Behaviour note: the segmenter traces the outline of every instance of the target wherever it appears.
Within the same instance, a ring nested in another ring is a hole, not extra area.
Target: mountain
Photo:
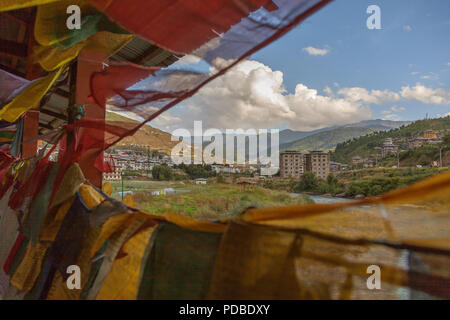
[[[280,150],[296,150],[300,151],[315,150],[329,150],[335,148],[337,144],[364,135],[377,131],[386,131],[410,124],[410,121],[396,121],[376,119],[377,120],[367,120],[343,126],[335,126],[312,131],[312,134],[307,134],[311,132],[293,131],[289,132],[289,137],[293,137],[298,133],[298,136],[304,136],[296,140],[287,142],[282,140],[280,131]],[[286,133],[283,137],[288,137]]]
[[[360,122],[347,125],[347,126],[356,127],[362,127],[375,129],[380,130],[388,130],[397,128],[408,125],[412,123],[411,121],[398,121],[388,120],[376,119],[374,120],[368,120],[360,121]]]
[[[171,150],[179,141],[171,141],[171,134],[158,129],[152,127],[148,125],[144,125],[132,136],[127,137],[121,140],[116,146],[128,146],[133,145],[150,146],[151,150],[157,150],[165,153],[169,155]],[[111,121],[123,121],[128,123],[139,124],[139,122],[120,115],[116,113],[110,112],[106,112],[106,120]]]
[[[317,133],[307,137],[301,139],[289,144],[284,145],[279,149],[284,150],[295,150],[305,152],[309,150],[329,150],[334,148],[338,143],[364,135],[368,134],[377,130],[371,128],[357,127],[342,127],[334,129],[328,131]]]
[[[280,151],[287,150],[297,150],[304,151],[316,149],[321,150],[328,150],[332,149],[339,143],[377,131],[382,130],[390,130],[410,123],[409,122],[384,120],[376,119],[378,120],[367,120],[345,126],[340,126],[328,127],[310,131],[295,131],[288,129],[280,131],[279,137],[280,145]],[[172,136],[171,134],[147,125],[145,125],[132,136],[127,137],[120,141],[116,146],[120,147],[136,145],[145,146],[150,146],[151,150],[157,150],[170,155],[171,149],[179,142],[171,140]],[[106,117],[107,121],[123,121],[137,126],[139,122],[112,112],[107,112]],[[246,150],[246,155],[248,158],[248,150]]]
[[[335,128],[337,127],[328,127],[324,128],[310,131],[295,131],[290,129],[286,129],[279,132],[279,141],[280,145],[282,145],[290,143],[301,139],[314,134],[317,133],[330,130]]]
[[[423,136],[424,131],[431,129],[438,132],[438,137],[442,138],[450,133],[450,117],[443,118],[429,119],[416,121],[408,125],[388,131],[380,131],[351,140],[348,140],[338,144],[332,156],[333,160],[339,162],[350,163],[353,156],[359,156],[363,158],[369,158],[372,154],[376,153],[376,147],[380,147],[386,138],[392,138],[395,144],[399,145],[399,149],[405,151],[400,154],[400,160],[407,161],[406,157],[417,157],[417,161],[422,156],[424,164],[429,162],[429,158],[435,160],[439,158],[439,147],[429,145],[414,149],[409,149],[409,140],[415,137]],[[424,156],[428,157],[426,160]]]

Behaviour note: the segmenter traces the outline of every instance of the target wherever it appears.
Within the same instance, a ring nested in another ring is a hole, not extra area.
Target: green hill
[[[283,150],[293,150],[305,152],[309,150],[329,150],[334,148],[337,144],[347,140],[376,131],[372,128],[360,127],[341,127],[327,131],[314,134],[296,141],[282,145],[281,148]]]
[[[337,144],[351,139],[377,131],[386,131],[401,127],[402,126],[409,125],[412,121],[396,121],[377,119],[372,120],[367,120],[347,125],[330,127],[308,132],[295,131],[289,130],[284,130],[280,132],[280,150],[294,150],[303,152],[310,150],[330,150],[335,148]]]
[[[426,163],[432,160],[436,160],[439,156],[439,145],[426,145],[420,148],[412,149],[408,151],[409,140],[415,137],[423,135],[424,131],[431,129],[436,130],[440,138],[444,138],[444,136],[450,132],[450,117],[445,118],[429,119],[416,121],[407,126],[403,126],[399,128],[388,131],[378,131],[367,134],[358,138],[348,139],[347,141],[337,144],[335,150],[332,154],[332,160],[344,163],[351,163],[352,157],[357,156],[368,158],[377,151],[374,147],[380,147],[386,138],[392,138],[395,144],[399,145],[400,150],[408,150],[401,154],[400,160],[411,165],[416,161]],[[447,153],[443,155],[446,157]]]

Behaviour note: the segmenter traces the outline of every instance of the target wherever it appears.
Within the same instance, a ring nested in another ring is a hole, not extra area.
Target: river
[[[307,196],[311,199],[316,203],[321,204],[333,203],[338,202],[345,202],[354,201],[351,199],[336,197],[324,196],[318,195],[314,195],[298,193],[293,193],[293,194],[298,196],[303,195]]]

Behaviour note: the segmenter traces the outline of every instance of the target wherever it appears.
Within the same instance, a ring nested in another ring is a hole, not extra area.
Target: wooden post
[[[85,106],[85,119],[105,119],[105,109],[89,100],[90,93],[90,79],[92,74],[103,70],[102,62],[107,59],[107,55],[103,53],[85,50],[80,52],[78,57],[77,68],[77,75],[75,99],[77,104]],[[94,165],[95,162],[100,151],[102,161],[103,159],[103,151],[92,149],[83,154],[79,163],[82,170],[85,176],[91,183],[100,188],[102,185],[102,173]],[[80,131],[80,141],[82,136],[83,135],[98,135],[98,130],[82,128]]]
[[[28,26],[28,33],[27,58],[26,79],[31,80],[37,79],[42,75],[42,71],[41,67],[37,64],[33,64],[32,59],[32,48],[35,44],[34,35],[34,16]],[[36,138],[39,134],[39,114],[37,110],[31,110],[24,115],[23,132],[22,142],[30,140]],[[22,158],[29,158],[35,156],[37,152],[37,141],[30,141],[32,142],[22,143]]]

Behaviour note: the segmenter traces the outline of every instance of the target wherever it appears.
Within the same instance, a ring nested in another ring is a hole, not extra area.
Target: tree
[[[298,192],[305,191],[314,191],[317,189],[318,185],[318,181],[314,173],[310,171],[304,173],[301,178],[298,184],[294,187],[294,191]]]
[[[328,185],[337,185],[338,183],[338,179],[332,174],[334,173],[330,173],[327,177],[327,181]]]
[[[173,176],[172,170],[165,164],[161,165],[158,165],[153,167],[152,170],[152,175],[153,179],[160,180],[171,180]]]

